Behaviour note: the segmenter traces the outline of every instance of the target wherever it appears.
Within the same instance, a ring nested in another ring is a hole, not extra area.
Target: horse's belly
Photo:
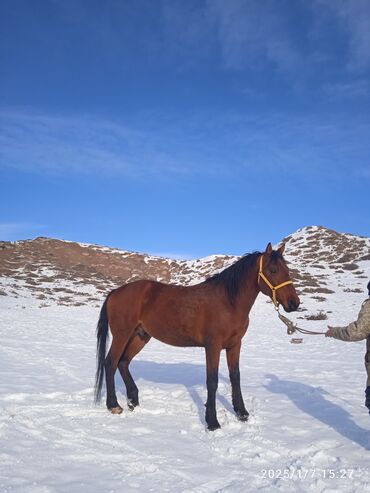
[[[183,330],[180,330],[176,328],[167,328],[162,326],[158,327],[154,325],[144,325],[144,329],[149,335],[162,342],[173,346],[184,347],[189,347],[200,346],[202,345],[199,339],[190,334]]]
[[[167,344],[174,346],[181,347],[194,347],[201,346],[201,344],[197,341],[190,337],[182,336],[184,337],[168,337],[164,338],[160,336],[156,337],[157,336],[152,336],[154,337],[160,341]]]

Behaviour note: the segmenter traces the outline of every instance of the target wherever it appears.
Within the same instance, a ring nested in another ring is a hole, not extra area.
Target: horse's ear
[[[282,255],[283,255],[285,248],[285,244],[282,244],[278,249],[277,251]]]
[[[267,248],[266,246],[265,254],[271,254],[273,249],[272,250],[272,246],[271,243],[268,243]]]

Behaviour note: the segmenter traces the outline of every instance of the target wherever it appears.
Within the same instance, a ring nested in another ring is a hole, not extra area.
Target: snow
[[[95,366],[95,328],[100,308],[90,306],[70,307],[53,305],[43,308],[31,297],[24,294],[18,298],[7,296],[0,297],[0,491],[21,493],[126,492],[238,493],[253,492],[370,492],[369,482],[370,418],[363,404],[366,378],[363,362],[365,342],[346,343],[317,336],[306,336],[302,345],[293,345],[267,299],[261,294],[251,312],[250,328],[244,340],[241,358],[242,389],[250,418],[247,423],[240,423],[233,414],[225,357],[222,357],[217,405],[221,429],[211,433],[205,430],[204,405],[206,399],[204,351],[197,348],[178,349],[152,340],[130,366],[140,392],[140,407],[131,413],[126,408],[122,415],[111,415],[103,405],[95,406],[92,401]],[[326,321],[309,321],[295,318],[301,326],[313,330],[325,330],[327,324],[342,325],[356,318],[364,294],[344,292],[335,279],[329,284],[337,290],[325,303],[318,303],[306,296],[302,301],[309,310],[330,312]],[[121,404],[125,403],[123,384],[117,375],[118,398]],[[351,272],[346,272],[347,282],[352,282]],[[344,276],[341,280],[344,287],[348,285]]]
[[[152,340],[132,363],[131,370],[139,388],[141,405],[133,412],[128,412],[123,384],[118,374],[116,379],[118,399],[125,409],[123,415],[111,415],[103,405],[93,405],[93,388],[95,369],[95,330],[100,308],[90,297],[101,297],[95,287],[79,279],[52,279],[58,272],[43,265],[39,272],[44,278],[37,283],[46,290],[45,300],[35,298],[24,279],[1,277],[0,285],[0,313],[0,492],[34,493],[95,492],[159,492],[199,493],[298,492],[317,493],[370,491],[368,456],[370,448],[370,417],[364,405],[366,375],[364,364],[365,342],[347,343],[318,336],[304,336],[304,344],[294,345],[268,299],[260,294],[251,312],[249,329],[244,339],[241,357],[242,392],[251,417],[247,423],[240,423],[233,414],[225,356],[221,361],[217,406],[221,430],[207,432],[204,419],[206,394],[204,351],[198,348],[178,349]],[[369,260],[356,261],[358,271],[331,269],[324,256],[336,253],[322,228],[316,226],[299,230],[287,241],[285,257],[299,272],[317,279],[321,287],[334,292],[319,293],[323,301],[315,300],[310,292],[301,295],[302,311],[287,316],[302,328],[325,332],[327,325],[346,325],[357,317],[369,277]],[[235,262],[238,258],[215,255],[197,260],[182,260],[185,271],[173,276],[172,282],[193,284]],[[74,299],[85,306],[62,306],[50,296],[61,287],[71,289]],[[313,254],[306,250],[311,238],[317,232],[323,233],[316,245],[316,261],[306,259]],[[367,255],[370,250],[370,238],[364,238],[358,255]],[[306,320],[306,316],[321,311],[327,314],[327,320]],[[97,250],[128,256],[132,253],[96,246]],[[144,261],[148,263],[159,257],[147,256]]]

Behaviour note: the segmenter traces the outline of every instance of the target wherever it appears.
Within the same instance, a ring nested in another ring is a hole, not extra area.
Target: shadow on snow
[[[131,373],[138,386],[140,394],[140,379],[150,382],[161,384],[168,384],[183,385],[196,406],[201,423],[205,423],[204,414],[204,410],[205,402],[199,393],[196,386],[204,386],[204,400],[206,395],[206,368],[204,364],[186,363],[159,363],[150,361],[134,360],[130,366]],[[217,399],[229,412],[234,413],[230,402],[223,396],[217,393]],[[116,378],[116,386],[126,396],[126,393],[124,385],[117,371]],[[219,382],[230,382],[220,371],[219,376]],[[171,398],[169,393],[169,400]]]
[[[328,392],[321,388],[293,381],[281,379],[272,374],[267,374],[268,383],[264,386],[270,393],[286,395],[295,405],[300,410],[329,426],[342,436],[358,444],[367,450],[370,450],[370,435],[369,431],[359,426],[354,422],[350,413],[337,404],[334,403],[324,397],[326,395],[330,395]]]

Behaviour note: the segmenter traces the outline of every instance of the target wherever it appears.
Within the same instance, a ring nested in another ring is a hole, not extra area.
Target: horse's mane
[[[241,288],[241,282],[245,275],[255,264],[257,259],[262,253],[257,251],[252,253],[243,255],[242,257],[233,264],[222,271],[205,280],[205,283],[210,283],[218,285],[222,285],[225,289],[231,303],[233,304],[238,296]]]
[[[222,285],[225,289],[231,304],[234,304],[241,290],[241,282],[250,269],[254,266],[259,256],[262,255],[262,252],[257,251],[252,253],[246,254],[229,267],[205,280],[205,283],[212,283],[218,285]],[[270,258],[273,261],[284,258],[279,252],[273,251]]]

